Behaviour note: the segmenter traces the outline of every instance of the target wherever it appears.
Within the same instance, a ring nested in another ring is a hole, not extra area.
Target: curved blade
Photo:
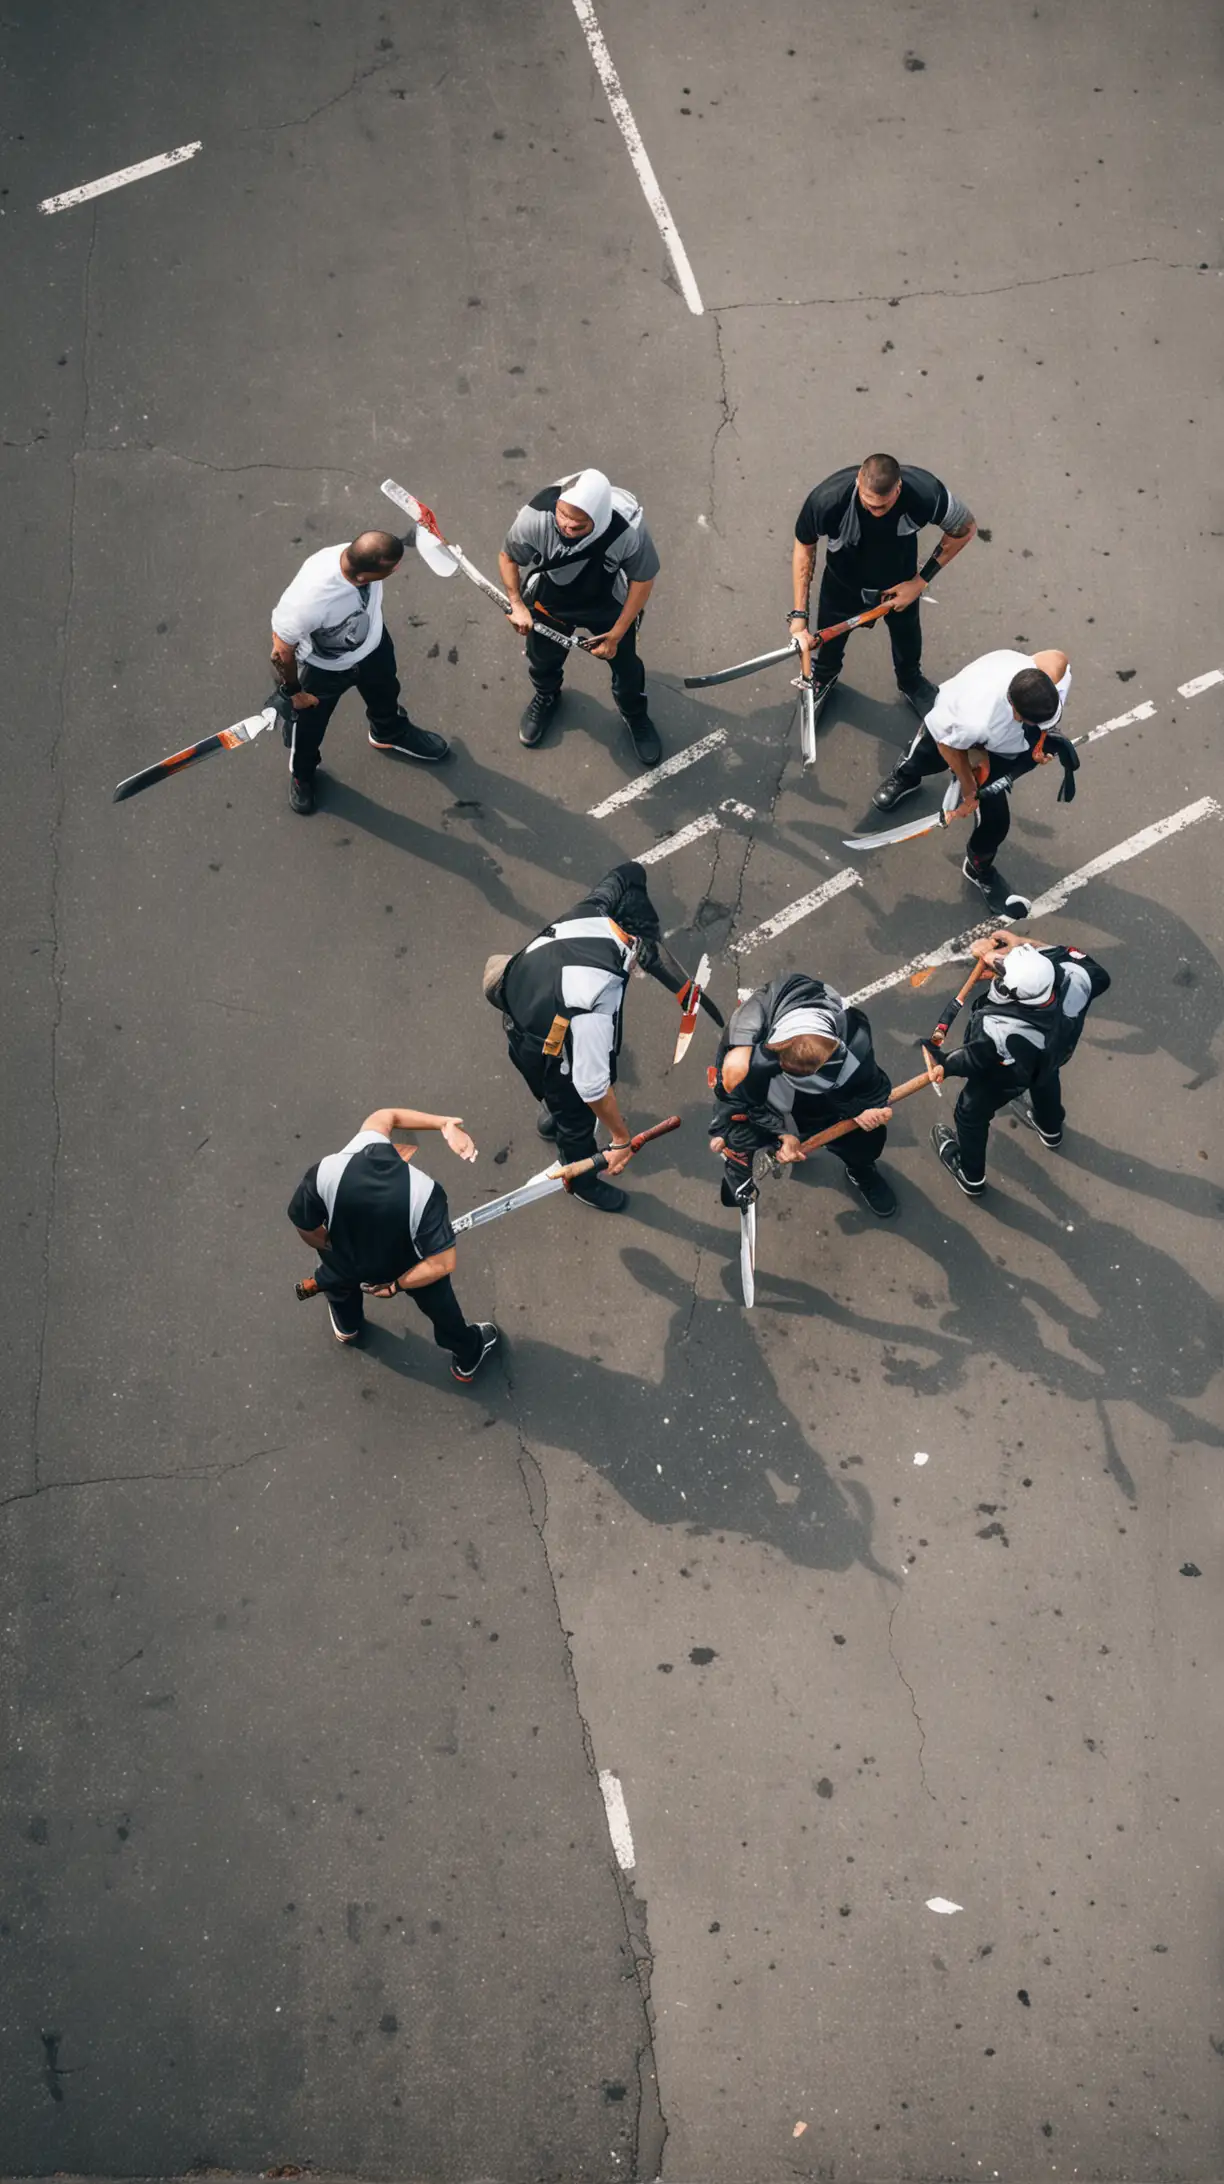
[[[814,688],[810,678],[799,678],[798,683],[800,694],[800,734],[802,761],[805,768],[813,766],[816,758],[816,709]]]
[[[944,813],[940,811],[921,819],[912,821],[898,827],[859,835],[849,838],[843,838],[843,846],[858,851],[881,846],[889,846],[916,838],[946,826],[948,821]]]
[[[444,542],[423,523],[418,523],[413,541],[418,554],[432,572],[443,578],[451,578],[459,572],[459,563]]]
[[[727,669],[706,675],[683,678],[683,687],[688,688],[712,687],[745,677],[792,657],[799,649],[797,642],[792,640],[787,646],[739,663]]]
[[[218,751],[229,751],[247,743],[276,724],[278,716],[274,708],[268,705],[259,714],[206,737],[194,744],[146,767],[120,782],[113,792],[112,802],[126,800],[159,781],[170,778],[192,764]]]
[[[690,985],[673,1056],[672,1066],[676,1066],[684,1057],[691,1042],[701,1007],[704,989],[711,975],[711,964],[708,954],[703,954]]]
[[[755,1299],[756,1207],[755,1202],[741,1211],[740,1267],[743,1301],[746,1309],[752,1309]]]
[[[466,1232],[566,1189],[563,1180],[554,1170],[544,1170],[521,1186],[457,1218],[452,1224],[456,1234]]]

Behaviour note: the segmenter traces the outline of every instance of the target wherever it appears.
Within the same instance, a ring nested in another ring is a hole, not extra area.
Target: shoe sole
[[[1022,1124],[1033,1134],[1037,1135],[1041,1143],[1048,1149],[1057,1149],[1063,1143],[1063,1132],[1055,1136],[1050,1136],[1043,1132],[1032,1117],[1025,1113],[1014,1103],[1010,1103],[1010,1109],[1016,1120]]]
[[[452,756],[451,748],[448,744],[442,751],[435,753],[415,751],[397,742],[378,742],[371,733],[368,739],[371,747],[425,763],[439,763]]]
[[[930,1142],[937,1158],[963,1195],[972,1199],[979,1199],[984,1196],[986,1188],[985,1182],[975,1185],[966,1182],[963,1178],[944,1156],[943,1145],[953,1142],[951,1132],[942,1144],[937,1133],[939,1128],[937,1124],[930,1134]]]
[[[500,1338],[499,1333],[495,1333],[484,1345],[478,1358],[471,1369],[467,1371],[461,1371],[452,1363],[451,1370],[452,1378],[459,1384],[469,1384],[477,1375],[483,1362],[497,1345]]]
[[[352,1346],[359,1341],[360,1329],[348,1334],[339,1330],[329,1308],[329,1318],[334,1338],[343,1346]]]

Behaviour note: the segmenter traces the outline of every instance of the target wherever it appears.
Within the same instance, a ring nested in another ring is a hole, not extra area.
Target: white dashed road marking
[[[742,939],[731,944],[734,954],[743,955],[783,932],[850,887],[861,885],[861,874],[855,869],[847,866],[819,887],[791,904],[753,930]]]
[[[658,781],[669,778],[725,744],[726,731],[719,729],[675,754],[590,809],[587,816],[601,818],[648,793]]]
[[[635,1866],[635,1850],[623,1790],[618,1776],[609,1770],[599,1770],[598,1780],[605,1806],[611,1840],[618,1863],[623,1871],[632,1871]]]
[[[675,853],[707,834],[718,829],[722,823],[718,811],[705,814],[641,854],[637,861],[646,866],[652,865]]]
[[[1117,730],[1154,716],[1156,708],[1152,701],[1143,701],[1131,710],[1111,719],[1088,732],[1084,740],[1089,743]]]
[[[1065,878],[1033,901],[1029,914],[1030,921],[1048,915],[1062,907],[1070,895],[1109,870],[1146,852],[1149,848],[1205,818],[1220,815],[1221,807],[1217,800],[1207,796],[1138,832]],[[916,970],[950,963],[963,957],[974,940],[1016,921],[1002,916],[972,927],[937,948],[915,957],[900,967],[846,998],[855,1006],[905,981]]]
[[[689,260],[656,177],[590,0],[574,0],[574,7],[614,117],[623,136],[647,202],[669,254],[684,299],[693,315],[702,315],[704,307]]]
[[[50,215],[91,200],[131,183],[176,166],[194,157],[202,147],[202,140],[197,140],[147,160],[113,172],[94,181],[74,188],[41,201],[38,208],[42,213]]]
[[[1224,670],[1214,669],[1178,687],[1178,694],[1186,698],[1191,698],[1200,694],[1207,689],[1224,682]]]

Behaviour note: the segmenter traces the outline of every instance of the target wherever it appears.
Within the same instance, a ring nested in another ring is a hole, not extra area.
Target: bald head
[[[404,551],[403,540],[384,530],[368,530],[358,535],[347,548],[345,556],[349,572],[360,579],[380,578],[395,568],[401,560]]]
[[[790,1075],[802,1076],[812,1074],[821,1068],[837,1050],[838,1043],[835,1038],[825,1038],[813,1035],[802,1035],[771,1046],[771,1051],[776,1054],[784,1072]]]

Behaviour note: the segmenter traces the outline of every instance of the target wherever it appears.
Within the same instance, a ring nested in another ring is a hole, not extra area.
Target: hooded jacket
[[[640,952],[638,944],[658,940],[659,920],[647,892],[645,869],[634,861],[618,865],[587,896],[509,960],[501,981],[507,1028],[533,1044],[571,1076],[579,1096],[589,1101],[602,1097],[616,1077],[616,1057],[621,1043],[623,1002],[628,979]]]
[[[1110,988],[1110,975],[1082,950],[1056,945],[1040,950],[1055,966],[1053,994],[1043,1003],[1027,1003],[997,994],[993,981],[972,1003],[963,1044],[944,1058],[944,1076],[965,1078],[997,1091],[1004,1100],[1057,1073],[1076,1051],[1090,1004]]]
[[[733,1119],[744,1115],[764,1131],[778,1138],[793,1131],[796,1101],[819,1101],[830,1122],[852,1118],[888,1101],[892,1083],[874,1055],[869,1022],[861,1010],[847,1006],[840,994],[819,980],[795,972],[756,990],[734,1013],[715,1062],[715,1105],[708,1134],[723,1137]],[[796,1010],[814,1008],[829,1020],[830,1032],[842,1045],[821,1069],[804,1078],[789,1077],[767,1045],[781,1019]],[[722,1068],[729,1050],[745,1046],[753,1048],[747,1075],[734,1093],[723,1085]]]

